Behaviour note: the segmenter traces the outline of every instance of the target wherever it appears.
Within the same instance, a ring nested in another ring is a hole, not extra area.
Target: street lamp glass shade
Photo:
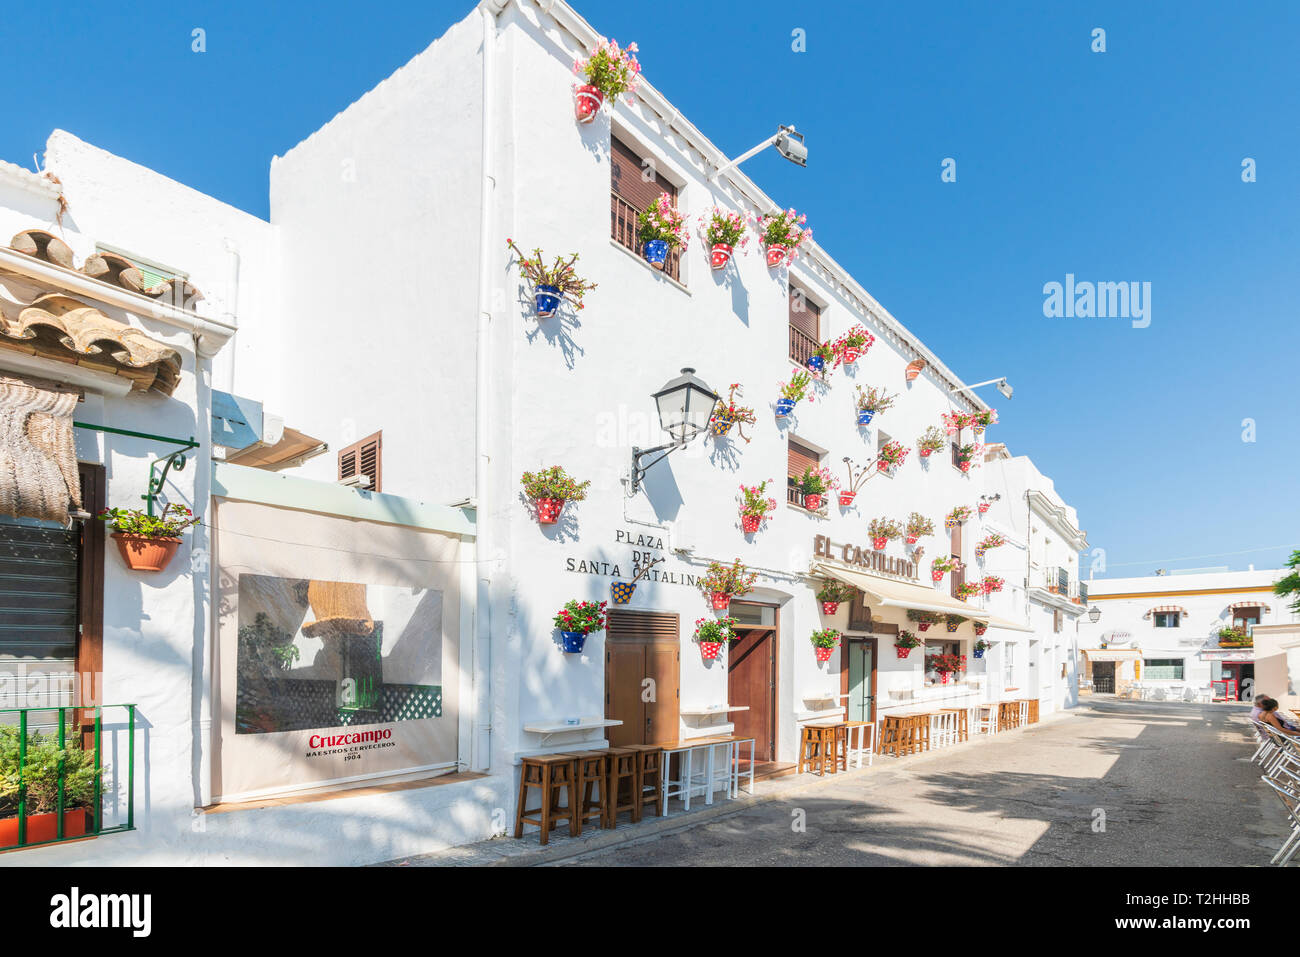
[[[718,398],[715,392],[704,382],[696,376],[693,368],[684,368],[681,375],[666,384],[654,394],[661,426],[676,441],[684,444],[706,429]]]
[[[1099,607],[1094,605],[1090,607],[1087,614],[1090,622],[1095,624],[1101,616],[1101,611]]]

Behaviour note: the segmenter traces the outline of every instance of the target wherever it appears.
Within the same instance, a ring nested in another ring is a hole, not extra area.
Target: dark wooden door
[[[679,623],[676,615],[615,610],[610,612],[607,628],[605,677],[606,698],[605,717],[623,722],[606,730],[612,747],[633,744],[663,744],[675,742],[679,736],[679,672],[680,664]]]
[[[755,738],[754,754],[757,761],[771,761],[775,759],[776,631],[771,628],[753,628],[738,631],[738,638],[727,651],[729,705],[748,707],[747,711],[731,712],[736,735]]]

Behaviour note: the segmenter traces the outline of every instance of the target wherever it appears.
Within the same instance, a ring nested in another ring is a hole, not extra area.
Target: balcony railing
[[[808,359],[819,349],[820,343],[813,337],[791,324],[789,328],[789,358],[800,366],[805,367]]]
[[[1042,570],[1042,575],[1039,581],[1039,587],[1043,587],[1053,594],[1058,595],[1071,601],[1076,604],[1085,604],[1087,600],[1087,592],[1085,583],[1071,577],[1069,570],[1058,566],[1050,566]]]
[[[0,709],[0,850],[50,844],[134,829],[134,750],[136,708],[135,704]],[[124,779],[120,767],[112,768],[114,780],[105,788],[104,732],[126,734],[126,773]],[[104,727],[104,709],[122,709],[126,723]],[[113,803],[115,824],[105,827],[104,800],[107,792]]]
[[[638,238],[637,219],[640,211],[617,194],[611,192],[611,238],[640,257],[642,245]],[[664,266],[663,273],[680,282],[680,253],[674,252],[669,254]]]

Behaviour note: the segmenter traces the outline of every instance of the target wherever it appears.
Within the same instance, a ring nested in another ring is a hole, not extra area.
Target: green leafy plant
[[[985,652],[991,648],[991,643],[985,639],[980,638],[974,644],[974,651]]]
[[[924,610],[908,609],[906,614],[909,621],[920,623],[936,624],[943,620],[943,614]]]
[[[946,443],[945,432],[937,426],[930,426],[918,439],[916,444],[919,451],[928,451],[932,453],[942,449]]]
[[[685,217],[675,206],[673,199],[666,191],[649,204],[645,210],[638,215],[638,237],[643,243],[659,239],[668,243],[670,250],[675,251],[681,250],[688,244],[689,234]]]
[[[159,516],[151,516],[144,510],[119,508],[105,509],[99,513],[98,518],[108,523],[114,531],[122,534],[154,538],[177,538],[189,527],[201,521],[194,517],[190,509],[181,505],[167,504]]]
[[[932,535],[934,530],[934,524],[932,520],[918,512],[913,511],[908,517],[906,525],[906,532],[908,536],[919,537]]]
[[[971,619],[959,614],[951,613],[947,613],[944,617],[947,624],[959,625]]]
[[[1225,627],[1218,630],[1217,635],[1218,642],[1221,647],[1253,647],[1253,638],[1243,630],[1230,627]]]
[[[895,645],[900,648],[910,649],[918,647],[922,645],[922,641],[913,633],[902,629],[895,640]]]
[[[716,561],[711,562],[703,576],[699,579],[698,584],[702,592],[709,594],[721,593],[733,596],[742,596],[751,592],[758,576],[757,572],[751,572],[738,558],[729,566]]]
[[[970,519],[973,510],[968,506],[955,506],[948,514],[945,519],[946,523],[951,523],[960,524]]]
[[[638,51],[637,43],[631,43],[624,49],[620,49],[615,41],[611,40],[600,45],[586,59],[575,59],[573,67],[574,74],[585,77],[588,84],[599,89],[604,96],[612,101],[619,94],[634,92],[641,67],[635,56]]]
[[[566,632],[577,632],[585,634],[605,629],[605,614],[606,602],[596,602],[571,600],[553,617],[554,625],[558,630]]]
[[[569,501],[581,501],[585,499],[587,490],[590,486],[590,480],[580,482],[567,474],[561,466],[554,466],[535,473],[531,472],[524,472],[521,478],[525,496],[533,500],[548,498]]]
[[[534,248],[532,256],[526,255],[508,238],[507,245],[514,252],[519,269],[533,286],[552,286],[558,288],[560,295],[580,309],[584,308],[583,298],[587,292],[597,288],[597,284],[587,281],[578,275],[574,267],[580,255],[573,253],[567,259],[558,255],[549,266],[545,262],[540,248]]]
[[[729,392],[727,400],[719,399],[711,415],[710,421],[711,425],[725,427],[731,424],[736,425],[740,437],[748,444],[751,440],[744,432],[744,426],[756,424],[757,418],[753,408],[740,405],[735,401],[738,394],[743,394],[743,389],[740,383],[732,383],[729,387]]]
[[[789,382],[779,382],[779,390],[782,397],[798,401],[804,398],[812,381],[809,373],[802,371],[794,371],[791,375]]]
[[[855,386],[856,396],[856,406],[859,411],[872,411],[876,413],[883,413],[893,406],[898,394],[889,394],[886,389],[872,386]]]
[[[28,735],[22,777],[26,792],[26,809],[28,814],[53,812],[57,810],[60,762],[63,769],[64,799],[65,810],[89,807],[94,798],[95,784],[103,770],[94,768],[94,755],[81,747],[74,732],[68,733],[64,748],[59,748],[56,736],[34,731]],[[19,756],[21,740],[18,727],[11,725],[0,725],[0,817],[16,817],[20,797],[19,778]]]
[[[839,487],[838,479],[834,477],[828,468],[822,467],[815,468],[806,467],[804,473],[796,482],[799,491],[806,495],[824,495]]]
[[[902,536],[902,526],[898,521],[890,518],[875,518],[870,521],[868,525],[869,536],[874,539],[881,538],[892,540]]]
[[[1294,599],[1289,606],[1291,611],[1300,614],[1300,550],[1295,550],[1286,564],[1291,569],[1291,573],[1274,584],[1273,592],[1277,597]]]
[[[722,617],[718,618],[703,618],[697,619],[693,640],[702,643],[708,642],[717,643],[725,643],[736,639],[735,628],[738,619],[730,617]]]
[[[852,600],[856,595],[857,589],[850,585],[831,579],[823,581],[816,594],[818,600],[824,602],[846,602]]]
[[[821,648],[830,648],[834,647],[840,638],[840,634],[837,630],[830,628],[826,628],[813,632],[810,639],[813,646]]]

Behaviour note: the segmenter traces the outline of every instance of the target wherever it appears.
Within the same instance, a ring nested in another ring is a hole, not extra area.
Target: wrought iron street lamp
[[[1089,609],[1087,613],[1090,622],[1096,624],[1102,615],[1101,610],[1097,605],[1092,605]]]
[[[671,380],[653,394],[661,427],[674,441],[649,449],[633,448],[629,494],[634,494],[639,490],[642,480],[649,469],[676,449],[684,446],[706,429],[719,398],[716,392],[695,374],[695,369],[687,367],[681,370],[681,375]],[[660,453],[657,458],[646,461],[647,457]]]

